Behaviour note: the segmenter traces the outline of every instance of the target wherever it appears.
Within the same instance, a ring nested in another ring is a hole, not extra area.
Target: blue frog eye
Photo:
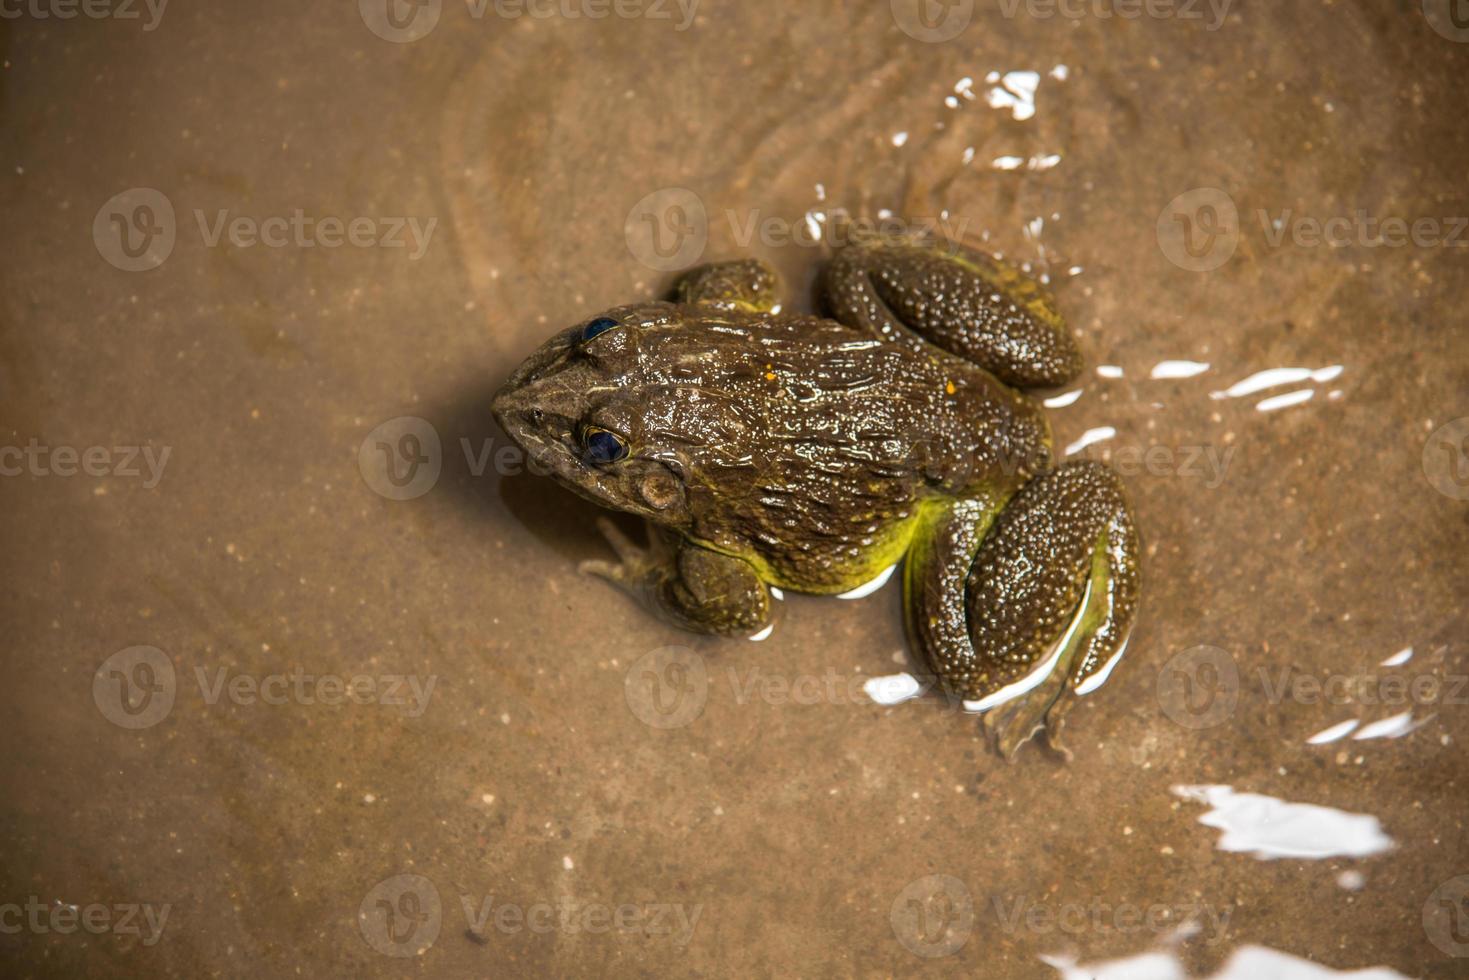
[[[620,460],[628,456],[629,448],[627,442],[615,433],[595,426],[585,426],[582,432],[582,441],[585,452],[584,460],[595,465],[606,465]]]
[[[609,317],[600,317],[588,323],[582,330],[581,337],[582,342],[589,341],[599,335],[620,325],[618,321]]]

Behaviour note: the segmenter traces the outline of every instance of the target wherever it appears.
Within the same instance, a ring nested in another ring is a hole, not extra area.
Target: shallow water
[[[0,953],[15,976],[971,974],[992,977],[1308,974],[1300,963],[1428,977],[1462,976],[1469,951],[1469,839],[1463,747],[1469,739],[1462,586],[1469,563],[1469,431],[1465,339],[1469,140],[1461,122],[1469,46],[1413,2],[1233,2],[1225,16],[1036,16],[1046,5],[956,4],[952,20],[915,21],[912,4],[702,2],[684,30],[678,5],[623,6],[643,16],[507,18],[450,2],[407,43],[374,5],[266,3],[169,5],[158,19],[0,19],[0,171],[11,244],[0,272],[0,392],[6,454],[4,610],[9,716],[0,843]],[[774,632],[758,643],[704,639],[666,628],[575,566],[604,553],[591,506],[526,472],[486,413],[488,395],[546,335],[601,308],[662,292],[682,264],[756,254],[778,267],[801,308],[824,251],[800,237],[842,228],[842,214],[959,233],[1045,274],[1087,351],[1088,373],[1055,395],[1056,444],[1114,464],[1126,477],[1147,549],[1143,607],[1125,659],[1068,718],[1069,765],[1031,746],[1012,767],[990,753],[974,719],[932,695],[875,705],[866,682],[908,671],[896,583],[849,602],[787,596]],[[290,218],[364,218],[357,247]],[[1399,246],[1368,245],[1387,219],[1432,219]],[[1335,248],[1298,222],[1337,219]]]

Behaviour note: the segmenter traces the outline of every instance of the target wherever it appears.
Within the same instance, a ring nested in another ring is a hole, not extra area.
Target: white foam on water
[[[1228,785],[1177,785],[1172,789],[1180,797],[1210,804],[1211,810],[1198,819],[1200,824],[1224,831],[1216,846],[1221,851],[1249,853],[1260,860],[1291,858],[1317,860],[1334,857],[1363,857],[1390,850],[1394,845],[1375,816],[1352,813],[1320,805],[1289,802],[1262,794],[1237,792]]]
[[[1406,976],[1386,967],[1339,971],[1276,949],[1252,944],[1238,948],[1224,965],[1207,980],[1410,980]],[[1190,975],[1172,952],[1149,952],[1128,957],[1091,964],[1081,964],[1073,957],[1042,955],[1040,959],[1058,971],[1062,980],[1186,980]]]

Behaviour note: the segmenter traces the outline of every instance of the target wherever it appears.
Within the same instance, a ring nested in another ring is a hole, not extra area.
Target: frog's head
[[[618,307],[553,336],[513,373],[493,400],[492,411],[504,431],[527,452],[532,472],[547,473],[570,489],[603,506],[640,515],[667,527],[686,528],[691,520],[688,486],[690,461],[681,436],[699,424],[698,397],[678,384],[679,365],[665,363],[666,346],[659,339],[682,331],[681,308],[666,302]]]

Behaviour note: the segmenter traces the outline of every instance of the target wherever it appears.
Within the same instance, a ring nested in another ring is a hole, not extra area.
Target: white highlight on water
[[[904,672],[896,674],[871,678],[864,682],[863,690],[873,702],[883,705],[894,705],[917,697],[922,691],[922,684],[912,675]]]
[[[1387,667],[1395,667],[1406,663],[1414,656],[1414,648],[1410,646],[1396,653],[1382,661],[1380,666]]]
[[[1043,406],[1050,408],[1056,408],[1069,406],[1077,401],[1081,396],[1083,392],[1080,388],[1075,390],[1051,397],[1043,400]]]
[[[1270,412],[1304,403],[1312,399],[1315,393],[1315,389],[1302,389],[1296,391],[1264,399],[1257,403],[1255,407],[1258,412]]]
[[[859,599],[874,593],[885,585],[892,575],[897,566],[894,564],[883,571],[876,577],[870,581],[848,592],[837,595],[838,599]]]
[[[1211,392],[1210,397],[1214,399],[1235,398],[1247,396],[1272,387],[1289,384],[1298,384],[1309,380],[1318,383],[1326,383],[1340,376],[1344,370],[1342,365],[1333,365],[1315,370],[1298,367],[1268,369],[1251,375],[1222,391]]]
[[[1364,857],[1391,849],[1394,843],[1383,831],[1378,818],[1364,814],[1357,814],[1319,805],[1289,802],[1261,794],[1237,792],[1229,785],[1178,785],[1172,790],[1181,797],[1210,804],[1211,810],[1199,818],[1199,823],[1224,831],[1216,846],[1221,851],[1249,853],[1260,860],[1295,858],[1316,860],[1334,857]]]
[[[1080,438],[1066,447],[1065,454],[1071,455],[1093,444],[1116,437],[1116,429],[1107,425],[1087,430]]]
[[[1208,371],[1211,365],[1205,362],[1198,362],[1187,360],[1165,360],[1154,366],[1149,377],[1154,380],[1193,377]]]

